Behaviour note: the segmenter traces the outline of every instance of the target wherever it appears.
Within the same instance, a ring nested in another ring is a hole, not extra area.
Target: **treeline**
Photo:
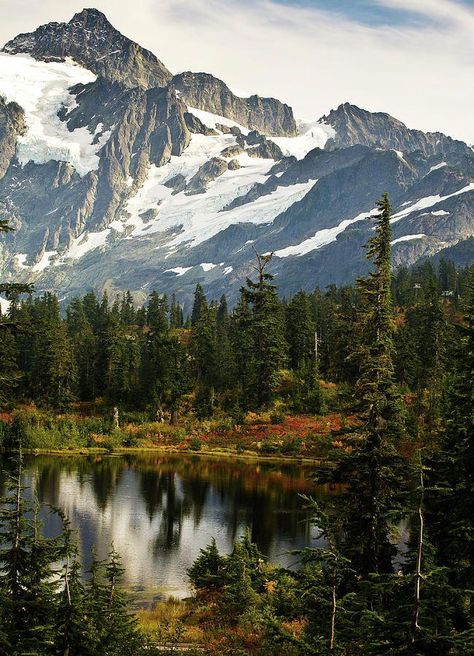
[[[247,538],[236,545],[232,556],[219,555],[214,542],[204,551],[189,572],[205,608],[210,599],[215,605],[214,624],[225,623],[232,654],[246,654],[245,639],[253,641],[253,653],[263,656],[280,653],[290,656],[342,655],[347,656],[465,656],[474,652],[474,436],[473,407],[474,378],[474,275],[466,283],[463,310],[453,325],[446,322],[446,312],[456,312],[453,304],[446,307],[432,277],[422,286],[423,298],[394,318],[390,264],[390,207],[386,196],[379,203],[380,214],[375,218],[375,232],[368,245],[368,256],[374,265],[371,273],[357,284],[359,299],[354,308],[357,326],[347,358],[354,366],[354,390],[360,422],[345,437],[344,448],[333,454],[333,466],[315,471],[315,481],[341,484],[338,493],[318,503],[308,499],[321,542],[299,553],[302,568],[296,573],[270,567]],[[414,405],[422,407],[422,440],[410,424],[410,408]],[[413,391],[409,396],[399,383],[402,364]]]
[[[358,418],[338,439],[330,467],[315,470],[315,480],[340,490],[317,505],[310,499],[321,542],[302,553],[299,573],[268,567],[247,537],[226,558],[211,544],[190,571],[203,611],[209,636],[220,630],[222,640],[213,651],[211,638],[204,651],[220,655],[357,656],[463,656],[474,652],[474,434],[473,411],[474,351],[474,269],[458,271],[446,263],[435,271],[428,263],[415,271],[401,271],[392,279],[390,259],[391,228],[389,198],[379,200],[374,232],[367,249],[372,271],[354,287],[298,294],[288,301],[280,301],[268,269],[270,257],[258,257],[255,281],[249,280],[231,314],[224,301],[209,304],[198,286],[192,314],[184,327],[181,312],[171,312],[164,297],[153,293],[146,306],[136,310],[128,293],[110,305],[106,297],[100,301],[92,294],[71,304],[62,319],[57,299],[51,295],[14,302],[4,327],[2,384],[12,400],[25,398],[60,406],[74,399],[89,400],[101,395],[111,402],[168,409],[173,420],[185,396],[192,400],[198,416],[207,416],[222,408],[232,413],[269,406],[277,396],[294,411],[314,411],[322,406],[321,377],[335,381]],[[0,636],[28,637],[50,625],[42,621],[42,609],[56,609],[59,598],[39,583],[51,582],[51,569],[43,559],[29,555],[38,543],[38,531],[28,528],[22,553],[28,574],[16,589],[19,603],[3,616]],[[18,509],[4,515],[7,539],[0,560],[3,573],[0,582],[7,612],[17,579],[10,566],[19,517]],[[9,628],[26,616],[31,592],[31,631],[24,621],[16,635]],[[63,635],[63,629],[51,628],[48,641]],[[19,653],[44,653],[26,644]],[[97,653],[117,653],[109,633],[110,650]],[[82,646],[61,653],[82,654]],[[97,617],[90,615],[93,637]]]
[[[220,409],[238,418],[245,411],[269,406],[278,395],[292,412],[321,412],[324,404],[318,379],[353,385],[360,371],[355,355],[360,341],[361,290],[356,287],[317,289],[312,293],[300,292],[290,299],[279,299],[270,271],[270,258],[257,258],[255,280],[248,280],[234,309],[230,312],[224,295],[219,302],[208,302],[201,286],[197,284],[192,312],[186,319],[178,302],[152,291],[146,305],[136,308],[129,292],[111,301],[105,293],[100,299],[92,292],[70,303],[63,314],[57,297],[50,293],[13,300],[0,332],[0,398],[11,403],[32,401],[58,409],[74,401],[92,401],[100,397],[111,406],[149,410],[152,418],[166,414],[175,423],[183,398],[192,395],[195,413],[203,419]],[[436,271],[429,263],[413,270],[400,269],[392,280],[392,296],[396,322],[394,363],[397,381],[416,396],[417,413],[428,413],[431,424],[439,414],[442,387],[448,361],[455,342],[453,327],[459,319],[460,300],[465,292],[470,269],[457,270],[451,263],[442,262]]]

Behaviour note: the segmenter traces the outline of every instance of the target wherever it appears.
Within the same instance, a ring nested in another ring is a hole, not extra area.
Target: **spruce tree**
[[[390,243],[391,237],[389,197],[385,194],[378,203],[379,212],[375,219],[375,235],[368,241],[367,256],[374,266],[367,278],[357,281],[363,302],[359,317],[361,336],[354,355],[359,367],[359,376],[355,387],[362,425],[354,435],[352,454],[342,458],[336,475],[349,485],[344,494],[343,511],[347,522],[345,526],[347,550],[355,567],[364,574],[391,572],[393,549],[389,539],[389,515],[396,508],[398,494],[403,485],[403,470],[402,462],[394,447],[403,435],[403,414],[400,396],[394,381],[394,367],[393,363],[394,347],[393,339],[394,325],[392,317]]]
[[[272,401],[279,371],[286,359],[286,343],[284,339],[283,316],[282,307],[278,298],[276,286],[270,283],[275,277],[266,270],[272,255],[257,255],[255,269],[259,279],[255,282],[248,278],[246,287],[242,293],[245,300],[251,308],[251,334],[253,346],[253,354],[254,377],[249,390],[257,408],[269,405]]]
[[[194,294],[194,299],[191,317],[191,325],[194,326],[196,325],[203,313],[207,308],[207,301],[202,286],[198,283],[196,286]]]

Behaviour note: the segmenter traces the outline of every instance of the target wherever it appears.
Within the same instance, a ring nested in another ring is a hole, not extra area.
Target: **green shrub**
[[[200,439],[196,437],[192,438],[189,444],[189,448],[193,451],[200,451],[202,448],[202,443]]]
[[[285,415],[280,411],[274,410],[270,415],[270,420],[272,424],[276,425],[278,424],[282,424],[285,420]]]
[[[102,443],[101,446],[109,451],[112,451],[119,448],[123,447],[125,443],[129,437],[129,434],[124,431],[120,429],[115,429],[110,433]]]
[[[280,447],[281,446],[277,443],[269,440],[264,440],[260,445],[259,449],[262,454],[270,455],[273,454],[279,453]]]
[[[298,455],[301,451],[302,445],[302,439],[298,437],[294,438],[291,438],[285,442],[281,447],[281,453],[285,455],[289,455],[294,456]]]

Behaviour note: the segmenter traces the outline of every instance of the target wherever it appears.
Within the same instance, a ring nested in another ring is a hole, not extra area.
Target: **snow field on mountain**
[[[268,223],[292,204],[303,197],[314,184],[315,180],[290,187],[279,187],[271,194],[232,210],[222,211],[225,206],[237,197],[243,195],[256,183],[263,183],[268,177],[268,172],[274,164],[273,160],[253,158],[244,153],[236,158],[242,168],[227,171],[209,184],[206,192],[202,194],[188,195],[184,192],[177,194],[163,184],[178,174],[184,175],[188,182],[201,166],[212,157],[218,157],[224,148],[235,143],[235,137],[231,135],[206,136],[197,134],[192,136],[190,144],[180,157],[172,157],[170,162],[162,167],[150,167],[148,177],[143,186],[127,204],[125,210],[128,217],[121,226],[135,226],[128,239],[180,228],[180,232],[168,244],[171,249],[187,241],[194,246],[207,240],[233,224],[245,222],[258,223]],[[142,216],[150,210],[157,210],[157,217],[150,221],[144,221]],[[121,230],[115,221],[113,227]]]
[[[398,243],[415,240],[421,239],[427,236],[423,233],[419,233],[419,234],[410,235],[406,235],[398,238],[390,242],[392,246]]]
[[[108,140],[110,132],[104,133],[97,144],[92,144],[94,137],[86,127],[79,128],[70,133],[66,123],[60,120],[57,113],[64,106],[69,111],[75,107],[76,99],[68,90],[78,83],[87,84],[95,81],[96,77],[93,73],[69,60],[65,62],[47,62],[37,61],[28,55],[11,55],[0,52],[0,94],[9,102],[14,101],[24,109],[27,129],[25,134],[18,137],[17,148],[17,156],[22,166],[30,161],[40,164],[53,160],[70,162],[82,176],[98,167],[99,161],[97,153]]]
[[[239,128],[243,135],[247,135],[250,131],[249,129],[232,120],[216,114],[188,106],[188,112],[195,116],[207,127],[218,130],[217,125],[223,125],[230,128],[235,127]]]
[[[304,240],[298,244],[286,247],[275,252],[276,256],[282,258],[290,256],[301,256],[328,244],[336,240],[337,236],[353,223],[363,220],[376,213],[376,208],[368,212],[362,213],[351,219],[344,220],[336,226],[318,231],[311,237]],[[414,203],[410,201],[403,203],[404,208],[392,216],[392,222],[396,222],[419,210],[428,208],[452,197],[469,192],[474,190],[474,183],[470,183],[459,190],[445,196],[437,195],[430,196],[420,199]],[[401,242],[425,237],[424,233],[404,236],[393,241],[391,245]],[[439,210],[426,213],[436,217],[450,214],[444,210]]]
[[[279,146],[284,156],[294,156],[298,159],[302,159],[312,150],[317,147],[323,149],[329,139],[334,137],[336,133],[333,127],[323,122],[317,121],[312,122],[298,121],[298,136],[294,137],[271,137],[270,139]]]
[[[438,195],[440,194],[425,197],[418,200],[414,203],[407,206],[402,210],[396,213],[392,217],[392,222],[396,222],[417,211],[431,207],[443,201],[455,196],[469,192],[474,190],[474,183],[470,183],[470,184],[453,193],[444,196]],[[436,212],[430,212],[434,215],[443,215],[438,213],[441,212],[446,213],[443,209]]]
[[[6,299],[5,298],[0,296],[0,309],[2,314],[4,315],[8,312],[11,302]]]
[[[368,212],[364,212],[351,219],[346,219],[334,227],[320,230],[316,232],[313,236],[304,240],[298,244],[294,245],[275,251],[276,256],[282,258],[290,256],[301,256],[315,250],[336,240],[337,236],[345,230],[350,225],[354,223],[368,218],[378,212],[378,208],[374,208]]]

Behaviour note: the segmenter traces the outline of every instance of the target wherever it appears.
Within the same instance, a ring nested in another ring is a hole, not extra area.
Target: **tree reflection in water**
[[[221,551],[230,551],[234,540],[249,527],[254,540],[262,551],[272,559],[287,565],[295,560],[287,552],[292,549],[314,544],[315,529],[311,527],[301,494],[310,494],[316,497],[327,494],[327,489],[314,487],[311,481],[311,467],[298,464],[261,463],[224,460],[194,456],[143,454],[143,455],[79,457],[29,456],[25,458],[26,479],[42,504],[50,504],[63,509],[77,530],[86,568],[90,560],[91,547],[95,548],[99,558],[105,557],[112,542],[122,556],[128,586],[141,591],[144,599],[158,592],[183,595],[188,593],[185,571],[203,547],[214,537]],[[56,529],[48,519],[44,531],[49,534]]]

